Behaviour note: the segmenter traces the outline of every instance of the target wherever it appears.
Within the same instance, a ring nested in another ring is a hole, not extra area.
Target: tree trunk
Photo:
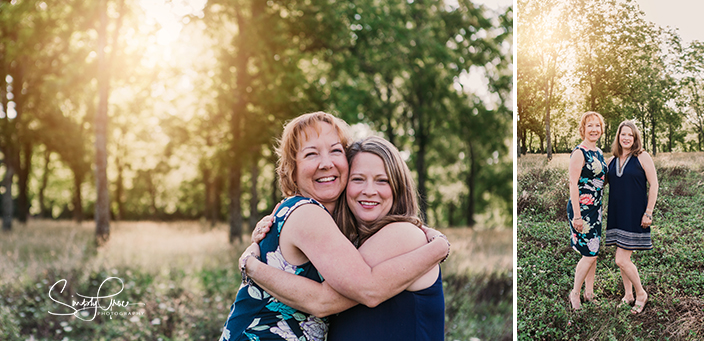
[[[207,220],[211,216],[211,212],[213,209],[213,198],[212,194],[213,190],[213,182],[211,170],[208,167],[205,162],[201,162],[201,171],[203,178],[203,183],[205,187],[204,204],[204,208],[203,213]]]
[[[11,149],[8,145],[3,151],[5,153],[5,157],[4,161],[6,170],[3,179],[3,186],[5,190],[2,197],[3,219],[2,229],[5,231],[11,231],[12,227],[13,211],[14,211],[12,193],[12,184],[15,170],[14,165],[11,159]]]
[[[82,193],[81,188],[83,181],[83,176],[80,170],[74,170],[74,181],[73,210],[73,219],[77,224],[81,224],[83,220]]]
[[[417,174],[418,174],[418,183],[419,203],[421,218],[425,221],[427,217],[427,196],[426,181],[427,173],[425,161],[426,154],[427,140],[427,136],[421,133],[416,136],[416,140],[418,148],[415,161]]]
[[[271,192],[270,196],[271,200],[271,208],[273,209],[277,203],[281,200],[279,193],[279,185],[278,181],[279,181],[277,173],[276,175],[276,170],[274,170],[274,176],[272,180],[271,187]],[[277,161],[275,157],[276,154],[272,147],[271,151],[271,155],[269,161],[275,166]]]
[[[546,80],[545,88],[546,108],[545,117],[546,143],[547,159],[550,160],[552,159],[551,132],[550,131],[550,106],[552,87],[549,80]]]
[[[456,206],[454,202],[450,202],[448,205],[448,226],[451,227],[455,226],[454,213],[455,215]]]
[[[255,151],[251,161],[250,171],[251,179],[250,196],[250,200],[249,207],[250,205],[249,226],[250,230],[253,230],[257,223],[260,218],[259,215],[257,206],[258,206],[259,199],[258,195],[257,188],[259,173],[258,161],[259,159],[259,152]]]
[[[467,141],[469,152],[469,170],[467,174],[466,181],[466,185],[468,189],[468,193],[467,206],[465,212],[468,226],[474,227],[475,223],[474,215],[475,211],[476,180],[478,157],[475,152],[473,145],[471,141]]]
[[[213,181],[213,187],[211,191],[212,201],[212,208],[210,214],[211,226],[215,226],[217,222],[221,220],[221,212],[222,206],[221,193],[221,189],[223,186],[223,177],[220,171],[216,170],[216,174]]]
[[[97,196],[95,205],[96,241],[96,245],[103,245],[108,241],[110,232],[109,219],[109,197],[107,175],[107,118],[109,87],[108,65],[105,50],[107,43],[107,7],[106,0],[100,0],[100,7],[101,17],[98,32],[98,78],[99,102],[94,122],[95,134],[95,149],[96,153],[95,157],[96,169],[96,188]]]
[[[273,179],[271,184],[272,188],[270,198],[271,196],[272,207],[271,205],[272,209],[281,199],[279,195],[278,176],[275,175]]]
[[[50,163],[51,151],[47,148],[44,153],[44,164],[43,173],[39,190],[38,194],[38,198],[40,207],[40,214],[41,218],[51,218],[51,213],[46,205],[45,195],[45,191],[47,187],[48,183],[48,179],[50,170],[49,165]]]
[[[517,127],[516,134],[517,132],[516,142],[516,146],[515,144],[516,150],[516,157],[519,158],[521,157],[522,150],[521,146],[522,138],[522,133],[521,129]]]
[[[241,165],[239,161],[232,161],[230,167],[229,179],[230,184],[229,185],[230,207],[229,206],[230,219],[229,223],[230,225],[229,242],[232,243],[237,239],[242,240],[242,226],[243,222],[241,210]]]
[[[124,191],[124,180],[123,175],[124,169],[124,165],[119,157],[115,157],[115,161],[118,173],[117,176],[115,194],[115,201],[117,208],[115,216],[115,220],[119,221],[124,219],[124,205],[123,201]]]
[[[652,156],[655,156],[657,153],[657,149],[656,130],[656,123],[655,112],[651,112],[651,130],[652,150]]]
[[[21,154],[18,171],[18,189],[19,189],[17,202],[18,210],[18,222],[26,224],[29,213],[29,203],[27,190],[29,175],[31,172],[31,166],[32,152],[33,146],[29,141],[22,143]]]

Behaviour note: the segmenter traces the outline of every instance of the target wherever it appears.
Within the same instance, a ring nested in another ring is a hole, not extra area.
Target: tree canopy
[[[518,69],[518,131],[520,152],[547,152],[569,152],[580,140],[576,129],[580,115],[586,111],[597,111],[605,117],[605,134],[599,146],[610,145],[614,138],[618,124],[625,119],[635,120],[642,131],[645,147],[654,154],[660,151],[702,151],[702,134],[697,91],[701,86],[703,68],[695,66],[702,57],[699,41],[683,42],[675,30],[661,27],[647,21],[635,1],[600,0],[596,1],[581,0],[536,2],[521,0],[517,2],[519,11],[517,45]]]
[[[96,241],[108,240],[110,219],[201,219],[230,222],[230,241],[240,238],[247,218],[251,224],[272,209],[281,196],[274,173],[276,158],[272,150],[285,122],[302,113],[321,110],[340,116],[360,131],[384,136],[401,150],[416,177],[427,222],[436,226],[473,225],[478,219],[487,224],[511,226],[511,164],[512,8],[497,12],[464,0],[449,3],[417,0],[362,1],[342,4],[323,0],[291,1],[219,1],[176,0],[159,3],[130,0],[66,0],[51,2],[36,0],[1,0],[0,5],[0,150],[2,157],[3,228],[11,229],[12,215],[23,221],[32,215],[50,218],[96,219]],[[485,89],[472,88],[469,78],[479,79]]]

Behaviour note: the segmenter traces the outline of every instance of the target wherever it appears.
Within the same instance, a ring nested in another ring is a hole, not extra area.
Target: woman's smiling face
[[[623,125],[625,126],[621,127],[621,131],[618,138],[619,138],[619,142],[621,146],[624,150],[630,150],[633,145],[634,139],[634,135],[632,130],[630,127]]]
[[[346,197],[347,203],[352,213],[360,225],[368,226],[378,219],[387,215],[391,209],[393,202],[393,194],[383,160],[378,156],[371,153],[362,152],[354,156],[350,170],[350,178],[347,186]]]
[[[599,118],[595,117],[589,117],[585,124],[585,140],[596,143],[603,133],[603,129],[600,122]]]
[[[349,168],[344,147],[335,129],[329,123],[319,123],[318,129],[306,128],[302,133],[300,147],[296,155],[296,173],[294,178],[301,195],[315,199],[332,211],[336,201],[344,189],[347,182]]]

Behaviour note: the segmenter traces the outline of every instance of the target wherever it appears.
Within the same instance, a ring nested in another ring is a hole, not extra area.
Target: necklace
[[[621,166],[620,159],[621,158],[617,158],[617,166],[616,173],[617,177],[622,177],[623,173],[624,170],[626,165],[631,158],[631,155],[629,155],[623,163]]]

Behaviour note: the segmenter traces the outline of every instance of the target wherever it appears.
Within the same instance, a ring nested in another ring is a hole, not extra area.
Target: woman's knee
[[[630,256],[630,252],[616,252],[615,259],[616,265],[622,268],[631,264]]]

